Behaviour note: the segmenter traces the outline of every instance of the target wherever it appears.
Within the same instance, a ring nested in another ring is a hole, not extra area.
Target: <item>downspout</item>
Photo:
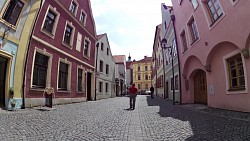
[[[180,76],[181,72],[180,66],[179,62],[180,63],[179,59],[180,61],[179,56],[178,43],[176,34],[175,19],[175,15],[171,15],[171,18],[174,29],[174,33],[176,42],[176,46],[177,50],[176,48],[177,52],[178,65],[179,73],[179,82],[180,88],[179,86],[180,100],[180,104],[182,104],[182,90],[181,83],[182,85],[181,80],[181,74]]]
[[[25,89],[26,83],[25,85],[26,79],[26,74],[27,66],[28,58],[28,54],[30,47],[30,45],[33,33],[34,33],[34,31],[37,21],[38,18],[42,7],[43,1],[43,0],[40,1],[40,6],[34,22],[30,36],[29,41],[27,48],[25,61],[23,75],[23,79],[22,94],[22,104],[21,109],[25,109],[25,93],[24,95],[25,91]]]

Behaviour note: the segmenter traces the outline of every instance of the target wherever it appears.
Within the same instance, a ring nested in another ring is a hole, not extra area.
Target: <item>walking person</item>
[[[130,98],[130,110],[134,110],[135,108],[135,104],[138,91],[139,90],[135,87],[135,83],[134,85],[133,83],[131,88],[129,88]]]
[[[151,94],[151,98],[154,98],[153,93],[154,95],[154,87],[152,85],[150,88]]]

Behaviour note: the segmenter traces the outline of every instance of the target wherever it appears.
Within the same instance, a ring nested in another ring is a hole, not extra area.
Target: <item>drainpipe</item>
[[[43,2],[43,0],[40,1],[40,6],[34,22],[30,36],[29,41],[26,52],[25,64],[24,64],[23,79],[22,94],[22,104],[21,109],[25,109],[25,87],[26,85],[25,86],[26,78],[27,63],[28,61],[28,53],[30,48],[30,44],[32,37],[32,36],[34,32],[35,26],[37,22],[37,20],[39,16],[42,6]]]
[[[182,104],[182,90],[181,83],[182,85],[181,81],[181,77],[180,72],[181,74],[180,63],[179,65],[180,61],[179,56],[178,43],[176,34],[175,19],[175,15],[171,15],[171,18],[174,29],[174,33],[176,42],[176,46],[177,50],[176,48],[177,52],[178,65],[179,73],[179,83],[180,87],[179,85],[180,100],[180,104]]]

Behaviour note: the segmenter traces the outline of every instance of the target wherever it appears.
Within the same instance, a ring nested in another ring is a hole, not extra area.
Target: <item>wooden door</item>
[[[207,90],[206,75],[204,71],[203,70],[199,70],[198,73],[197,71],[194,77],[194,102],[196,103],[200,103],[207,104]]]

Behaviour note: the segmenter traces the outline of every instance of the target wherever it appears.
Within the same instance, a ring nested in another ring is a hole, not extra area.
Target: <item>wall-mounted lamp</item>
[[[241,51],[245,59],[248,59],[249,57],[249,49],[247,48],[245,48]]]
[[[212,65],[208,64],[204,66],[206,71],[209,72],[211,72],[211,66]]]

